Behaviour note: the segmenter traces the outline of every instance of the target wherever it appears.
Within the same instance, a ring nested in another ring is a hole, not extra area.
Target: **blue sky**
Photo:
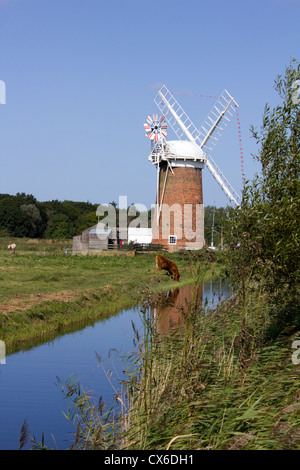
[[[150,141],[145,137],[143,126],[147,115],[157,111],[154,99],[160,85],[164,84],[172,91],[185,93],[176,97],[197,127],[202,123],[215,101],[204,96],[219,95],[225,87],[238,103],[246,179],[251,179],[259,168],[252,156],[258,149],[250,132],[250,126],[260,127],[265,103],[275,105],[279,100],[272,86],[277,75],[282,74],[293,57],[299,60],[300,38],[300,0],[168,0],[153,2],[142,0],[0,0],[0,39],[1,45],[0,78],[6,85],[6,105],[0,105],[0,193],[26,192],[33,195],[40,201],[56,199],[105,203],[118,200],[121,195],[127,196],[128,204],[139,203],[149,208],[155,202],[156,176],[155,168],[148,160]],[[211,155],[236,190],[241,191],[242,182],[237,123],[235,118]],[[203,173],[204,204],[227,205],[227,199],[206,168]]]

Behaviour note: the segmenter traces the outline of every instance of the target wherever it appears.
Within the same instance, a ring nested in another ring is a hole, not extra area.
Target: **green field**
[[[42,341],[80,323],[92,322],[101,317],[113,314],[124,308],[132,306],[153,293],[166,290],[179,284],[165,274],[155,275],[155,253],[138,254],[134,256],[126,251],[103,252],[87,256],[65,254],[66,247],[70,247],[70,243],[63,241],[16,239],[17,248],[15,254],[11,254],[7,248],[7,240],[2,239],[0,245],[0,338],[5,341],[8,350],[18,348],[32,340]],[[194,267],[200,263],[196,255],[189,253],[174,253],[167,256],[178,264],[181,276],[180,285],[191,282],[196,272]],[[202,266],[206,273],[219,272],[221,265],[216,259],[210,266]]]
[[[213,315],[205,315],[198,305],[190,305],[182,327],[163,339],[150,328],[144,339],[137,337],[137,350],[127,362],[128,375],[126,412],[115,423],[115,417],[100,416],[81,429],[83,446],[97,449],[194,449],[217,450],[298,449],[300,424],[299,403],[299,366],[292,361],[292,342],[299,337],[299,323],[276,325],[272,316],[272,305],[267,296],[261,295],[255,283],[245,296],[239,296],[220,305]],[[61,334],[78,329],[133,305],[179,285],[166,274],[155,275],[155,253],[138,254],[116,251],[84,256],[65,254],[66,242],[23,240],[17,240],[16,254],[9,254],[6,239],[0,242],[0,339],[5,341],[8,353],[40,343]],[[224,275],[226,253],[207,253],[200,251],[167,254],[169,258],[177,263],[181,275],[180,286],[214,276]],[[83,393],[80,399],[85,410],[92,406]],[[146,304],[141,308],[147,316]],[[116,424],[117,433],[110,433]]]

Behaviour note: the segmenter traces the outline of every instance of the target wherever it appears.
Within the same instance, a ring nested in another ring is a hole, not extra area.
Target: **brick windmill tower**
[[[151,141],[151,152],[148,159],[157,167],[157,179],[156,202],[152,226],[152,243],[165,245],[171,251],[181,248],[190,249],[201,249],[204,244],[204,215],[202,181],[202,170],[206,165],[231,202],[238,206],[240,198],[211,157],[206,151],[212,151],[239,106],[225,89],[211,110],[201,127],[197,129],[169,90],[164,85],[158,93],[154,101],[162,114],[160,119],[157,114],[148,117],[144,126],[146,135]],[[167,122],[177,136],[177,140],[167,140]]]

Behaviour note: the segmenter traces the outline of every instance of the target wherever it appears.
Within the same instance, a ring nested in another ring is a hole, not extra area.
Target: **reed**
[[[196,301],[192,301],[185,310],[184,325],[163,334],[158,331],[152,313],[152,303],[149,298],[141,308],[142,327],[140,331],[133,325],[135,347],[123,358],[127,379],[121,381],[123,393],[117,392],[117,400],[120,405],[118,413],[115,407],[109,407],[105,412],[103,403],[95,404],[88,393],[78,392],[78,386],[71,381],[66,384],[67,395],[73,398],[74,410],[67,416],[78,425],[71,448],[81,449],[158,450],[272,450],[300,449],[300,400],[299,389],[300,367],[292,362],[291,342],[298,336],[298,329],[270,336],[272,321],[271,308],[265,296],[259,291],[247,292],[247,302],[238,296],[222,303],[212,312],[208,313]],[[245,305],[247,310],[247,322],[245,331]]]
[[[292,342],[299,337],[300,325],[299,316],[293,316],[293,325],[274,325],[274,306],[263,292],[260,284],[251,283],[249,274],[241,280],[242,288],[235,297],[218,305],[214,312],[207,312],[199,303],[197,297],[197,286],[208,274],[209,262],[198,255],[193,266],[194,296],[188,304],[182,306],[183,325],[164,334],[159,331],[154,317],[151,296],[147,297],[141,307],[142,329],[138,331],[133,324],[135,348],[124,357],[124,369],[127,373],[127,379],[122,381],[122,395],[118,391],[119,413],[110,406],[105,413],[103,407],[93,403],[89,394],[82,393],[78,395],[76,387],[67,387],[73,394],[75,411],[67,417],[76,419],[77,427],[72,448],[97,449],[178,450],[295,450],[300,448],[300,366],[292,362]]]
[[[141,369],[137,371],[136,380],[131,378],[128,385],[128,406],[126,435],[123,440],[125,449],[212,449],[216,450],[233,449],[299,449],[300,422],[299,367],[292,363],[289,338],[279,336],[268,342],[268,328],[272,324],[267,312],[270,308],[260,292],[251,294],[247,291],[247,302],[243,296],[221,304],[213,314],[208,314],[194,304],[189,306],[185,327],[164,336],[157,334],[152,324],[149,334],[153,343],[151,347],[139,348]],[[245,306],[247,310],[247,334],[245,340]],[[257,315],[261,308],[265,310],[264,315]]]

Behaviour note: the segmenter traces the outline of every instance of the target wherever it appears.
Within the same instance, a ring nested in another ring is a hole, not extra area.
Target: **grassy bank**
[[[81,257],[64,256],[58,253],[41,255],[23,252],[14,257],[3,253],[0,264],[14,269],[14,281],[19,283],[19,294],[22,301],[35,292],[35,296],[69,294],[70,299],[42,301],[23,310],[16,310],[1,315],[2,329],[12,341],[12,345],[22,344],[23,329],[25,348],[30,336],[42,341],[49,332],[57,335],[69,328],[79,328],[81,322],[92,322],[104,315],[110,315],[122,308],[141,302],[144,319],[144,331],[136,332],[136,350],[132,352],[123,365],[127,370],[127,380],[122,384],[126,395],[117,397],[122,401],[122,414],[117,420],[108,414],[101,408],[72,381],[66,384],[67,395],[75,395],[75,412],[80,423],[72,448],[98,449],[185,450],[282,450],[300,448],[300,365],[292,343],[300,338],[300,318],[296,314],[289,323],[274,322],[274,306],[254,283],[243,294],[219,305],[213,314],[207,314],[196,302],[196,288],[194,300],[179,308],[184,320],[178,328],[163,334],[152,321],[151,308],[153,295],[178,285],[166,275],[155,276],[154,253],[132,257],[123,253]],[[182,277],[181,286],[194,281],[196,286],[205,278],[224,271],[224,262],[222,253],[206,255],[199,253],[176,253],[169,255],[178,265]],[[7,302],[7,292],[1,292],[1,306]],[[5,288],[16,289],[12,279]],[[61,277],[46,281],[48,275]],[[11,330],[15,326],[18,333],[14,336]],[[35,442],[34,447],[44,447]]]
[[[300,338],[299,322],[283,330],[274,330],[271,312],[273,307],[254,290],[248,297],[245,305],[237,298],[223,304],[210,316],[192,305],[185,317],[185,327],[163,337],[151,330],[151,342],[144,343],[140,355],[143,365],[128,382],[129,407],[124,416],[125,430],[122,443],[125,449],[148,449],[261,450],[300,449],[300,443],[300,365],[292,360],[294,350],[291,343]]]
[[[161,334],[153,325],[150,308],[145,304],[144,313],[144,331],[136,332],[136,349],[127,359],[128,380],[124,382],[124,396],[119,397],[123,405],[120,421],[109,421],[110,416],[91,406],[91,402],[83,393],[80,397],[80,408],[76,392],[76,408],[81,425],[74,443],[74,448],[98,449],[151,450],[295,450],[300,448],[300,366],[295,359],[292,343],[300,338],[300,328],[299,323],[274,334],[270,303],[254,291],[248,295],[246,304],[241,302],[238,297],[219,305],[213,314],[208,314],[191,303],[185,313],[184,325],[167,334]]]
[[[178,284],[170,279],[167,274],[155,275],[155,253],[140,254],[132,256],[126,252],[104,252],[97,255],[77,256],[65,255],[65,249],[68,243],[63,241],[31,240],[16,240],[17,248],[15,254],[10,254],[7,248],[7,240],[0,240],[0,337],[6,344],[7,352],[9,353],[34,341],[41,342],[70,329],[116,313],[122,309],[131,307],[152,293],[168,290]],[[181,274],[181,285],[191,282],[194,274],[190,267],[202,261],[197,253],[174,253],[167,256],[177,263]],[[222,270],[222,260],[215,256],[212,262],[204,267],[206,275],[216,274]]]

